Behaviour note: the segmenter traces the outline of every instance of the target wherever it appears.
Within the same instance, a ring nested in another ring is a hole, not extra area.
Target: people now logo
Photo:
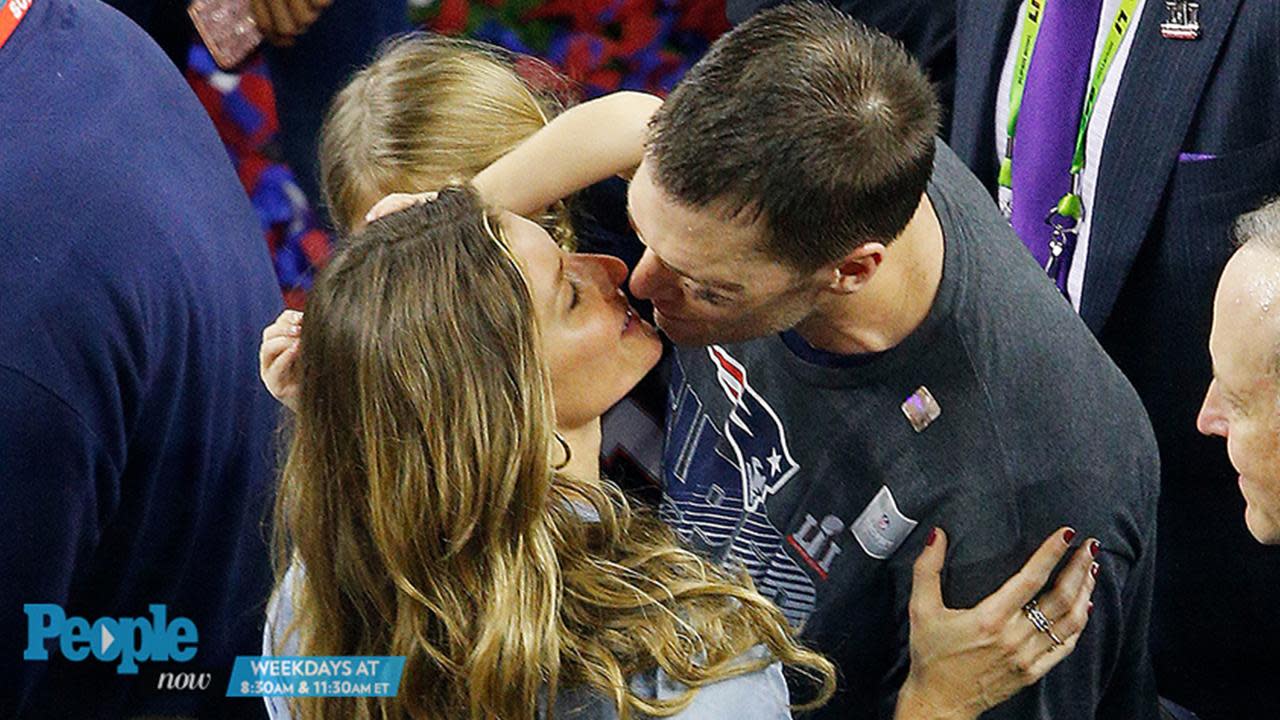
[[[151,617],[100,618],[92,622],[82,617],[67,617],[62,607],[51,604],[23,604],[28,620],[28,643],[23,655],[24,660],[48,660],[49,654],[45,643],[56,638],[62,655],[70,661],[83,661],[91,654],[99,661],[108,662],[118,661],[117,674],[138,674],[138,661],[168,661],[187,662],[197,653],[198,633],[194,623],[188,618],[178,617],[168,622],[166,605],[149,605]]]

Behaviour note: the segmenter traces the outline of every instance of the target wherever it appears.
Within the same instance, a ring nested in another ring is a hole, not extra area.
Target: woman
[[[619,289],[626,269],[615,259],[567,254],[539,226],[512,214],[486,211],[471,190],[451,188],[432,201],[374,222],[336,255],[313,289],[299,357],[296,426],[279,493],[276,530],[290,569],[276,600],[271,632],[274,649],[302,655],[404,655],[407,659],[397,698],[297,699],[292,717],[534,717],[549,704],[557,716],[787,717],[788,694],[777,661],[814,680],[813,702],[824,702],[835,687],[831,664],[797,645],[783,616],[741,576],[733,576],[688,551],[654,516],[632,511],[617,489],[598,477],[598,417],[657,361],[661,349],[653,329],[631,312]],[[1028,571],[974,612],[1005,613],[1009,645],[978,636],[977,650],[956,641],[954,619],[941,606],[936,583],[945,541],[939,534],[918,565],[917,610],[934,618],[926,635],[912,640],[917,655],[899,703],[898,718],[935,717],[940,708],[971,718],[1027,679],[1006,673],[973,675],[974,667],[1004,665],[1007,653],[1019,657],[1027,676],[1038,676],[1063,655],[1046,653],[1017,609],[1030,600],[1068,544],[1052,537]],[[1083,629],[1091,583],[1089,553],[1082,548],[1042,607],[1071,609],[1057,627],[1070,647]],[[587,376],[578,365],[584,356],[602,360],[609,371]],[[558,426],[577,435],[573,449],[554,433]]]
[[[699,689],[684,712],[761,716],[788,703],[770,656],[821,678],[817,699],[829,688],[829,665],[795,646],[786,627],[750,587],[688,556],[651,518],[634,519],[609,484],[598,484],[599,416],[654,364],[661,350],[651,329],[631,313],[618,289],[626,270],[616,259],[562,253],[538,227],[507,213],[496,224],[454,193],[415,229],[392,217],[340,254],[312,294],[301,382],[291,382],[288,369],[297,361],[297,317],[288,314],[264,333],[264,380],[286,402],[303,404],[281,495],[280,531],[294,561],[278,606],[298,619],[293,642],[307,654],[406,654],[420,649],[427,657],[407,664],[401,705],[391,713],[509,714],[570,684],[615,710],[661,714],[675,705],[651,705],[661,693],[638,692],[674,681]],[[396,43],[344,90],[325,125],[322,165],[333,215],[345,227],[359,226],[367,206],[387,192],[436,186],[488,166],[542,125],[544,107],[501,57],[472,45],[416,37]],[[1051,537],[1018,577],[974,611],[956,613],[943,608],[937,586],[946,539],[940,532],[919,561],[911,675],[899,699],[899,717],[974,716],[1046,672],[1065,652],[1044,653],[1045,643],[1021,612],[1068,546]],[[616,622],[643,615],[645,622],[620,628],[598,598],[564,581],[564,595],[507,597],[476,579],[488,562],[465,563],[471,543],[537,536],[549,527],[552,538],[591,535],[595,546],[565,545],[522,570],[548,583],[555,566],[589,568],[576,577],[611,602],[623,597],[602,568],[627,567],[632,597]],[[482,287],[463,262],[404,280],[402,262],[385,259],[372,269],[349,258],[382,246],[406,248],[420,235],[433,236],[439,261],[460,246],[476,261],[489,246],[508,247],[522,284]],[[507,332],[528,347],[492,374],[509,380],[502,390],[476,390],[493,351],[474,339],[496,336],[475,325],[521,303],[490,299],[527,292],[536,328]],[[1088,553],[1078,553],[1053,592],[1040,599],[1071,647],[1084,622],[1091,583]],[[460,656],[481,618],[496,613],[544,631],[523,633],[523,674],[513,672],[502,649],[486,657]],[[527,409],[539,381],[570,452],[570,462],[552,483],[529,453],[564,457],[557,440],[550,451],[512,440],[544,440],[550,426],[507,426],[514,409]],[[619,642],[647,628],[657,607],[694,629],[679,647],[650,632],[609,661],[582,638],[602,634]],[[338,278],[359,277],[356,267],[373,276],[360,303],[329,298]],[[439,406],[440,392],[464,387],[467,399],[489,398],[492,416],[462,405]],[[571,598],[598,609],[569,636],[560,634]],[[378,349],[327,341],[336,325],[363,330]],[[504,117],[520,118],[514,141],[466,129],[502,125]],[[438,424],[413,418],[466,418],[457,448]],[[299,716],[351,715],[354,707],[329,704],[296,708]],[[498,491],[486,466],[524,468]],[[430,555],[419,537],[463,527]],[[431,485],[436,466],[465,469],[449,486]],[[443,629],[445,641],[414,645],[433,618]],[[389,311],[424,312],[422,298],[432,298],[433,320]],[[502,512],[518,493],[523,510],[515,520]],[[454,340],[425,337],[426,327],[448,328]],[[484,705],[486,697],[507,697],[506,711]],[[563,210],[550,226],[566,236]],[[714,598],[710,611],[686,598]],[[345,403],[353,407],[350,418],[333,415]],[[288,624],[276,618],[277,646]],[[561,118],[582,120],[587,105]],[[397,468],[398,483],[386,482],[389,467]],[[508,457],[495,452],[495,431]],[[535,380],[539,363],[550,380]],[[481,319],[462,312],[485,308]],[[470,596],[493,602],[459,603]],[[733,703],[749,697],[748,711]]]

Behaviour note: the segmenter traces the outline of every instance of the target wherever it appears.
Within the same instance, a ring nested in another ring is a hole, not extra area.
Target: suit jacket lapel
[[[994,192],[997,166],[994,132],[996,94],[1021,0],[961,0],[958,13],[957,48],[957,78],[951,145],[967,150],[962,158],[988,189]]]
[[[1088,262],[1080,314],[1096,334],[1102,329],[1152,223],[1221,46],[1232,24],[1241,0],[1201,0],[1199,9],[1201,36],[1193,41],[1163,39],[1159,26],[1168,18],[1164,1],[1146,0],[1143,16],[1138,26],[1108,127],[1094,204]]]

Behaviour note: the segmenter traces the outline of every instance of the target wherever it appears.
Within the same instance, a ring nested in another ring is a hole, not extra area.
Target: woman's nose
[[[594,271],[593,275],[598,277],[599,281],[607,285],[603,289],[609,293],[616,291],[625,283],[629,272],[627,266],[620,259],[608,255],[580,254],[577,258],[589,262]]]

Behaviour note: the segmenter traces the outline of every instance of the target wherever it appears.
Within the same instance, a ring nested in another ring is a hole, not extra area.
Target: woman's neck
[[[580,427],[571,429],[561,428],[557,430],[570,447],[570,460],[567,466],[563,468],[562,472],[577,479],[588,482],[597,482],[600,477],[601,424],[598,417],[592,421]]]

